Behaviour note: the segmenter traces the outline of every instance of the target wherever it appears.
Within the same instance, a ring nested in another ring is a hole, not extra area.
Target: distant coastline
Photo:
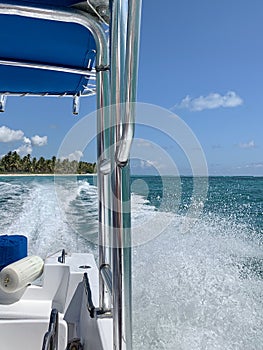
[[[0,177],[71,177],[76,176],[81,177],[79,176],[86,177],[90,177],[97,176],[97,173],[91,173],[81,174],[75,173],[70,174],[50,173],[51,174],[47,173],[41,174],[42,173],[33,174],[35,173],[29,174],[31,173],[0,173]]]
[[[96,174],[96,163],[90,163],[88,162],[65,158],[61,159],[54,156],[50,159],[45,159],[43,156],[38,159],[35,157],[31,158],[31,155],[29,154],[21,158],[19,154],[15,151],[12,152],[10,151],[0,159],[0,176],[4,175],[11,176],[54,176],[61,175],[59,176],[72,175],[79,175]]]

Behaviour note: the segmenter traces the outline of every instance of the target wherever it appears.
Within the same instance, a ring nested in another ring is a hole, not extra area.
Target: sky
[[[263,120],[263,0],[188,0],[180,1],[168,0],[162,3],[165,7],[157,1],[143,0],[138,91],[138,101],[143,104],[155,105],[165,126],[169,124],[170,114],[174,113],[182,121],[180,125],[187,129],[195,139],[196,146],[205,156],[209,175],[263,175],[263,140],[262,136]],[[49,158],[57,154],[64,137],[80,121],[95,110],[95,97],[82,99],[80,113],[77,117],[72,115],[71,98],[8,97],[6,111],[0,115],[0,155],[16,150],[23,156],[29,152],[33,158],[42,156]],[[153,155],[158,147],[167,153],[181,174],[188,174],[194,154],[189,155],[189,150],[178,143],[176,131],[177,125],[172,123],[169,127],[170,135],[160,125],[158,130],[140,125],[136,129],[136,157],[140,158],[137,151],[141,146],[148,150],[138,162],[134,161],[134,172],[149,173],[155,166],[157,170],[165,168],[166,164],[160,165],[162,155],[158,154],[159,159],[153,160]],[[83,154],[82,160],[95,162],[95,142],[91,144]],[[71,157],[75,154],[81,155],[80,150],[76,149],[71,152]]]

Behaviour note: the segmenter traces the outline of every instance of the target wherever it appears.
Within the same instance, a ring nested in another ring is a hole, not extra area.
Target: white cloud
[[[239,147],[244,149],[255,148],[255,144],[254,140],[252,140],[246,143],[241,143],[240,142]]]
[[[22,139],[24,135],[23,131],[19,130],[13,130],[5,126],[1,126],[3,127],[0,127],[0,142],[8,142],[17,141]]]
[[[245,167],[248,168],[252,168],[257,169],[262,168],[263,170],[263,163],[249,163],[251,164],[246,164]]]
[[[23,144],[15,150],[13,151],[16,151],[19,155],[23,157],[24,156],[28,154],[31,154],[32,152],[32,144],[30,139],[26,137],[24,137],[23,140]]]
[[[36,135],[32,137],[31,140],[33,145],[36,146],[43,146],[47,144],[47,136],[44,136],[42,137],[38,135]]]
[[[148,168],[153,167],[155,166],[157,162],[154,164],[154,162],[145,160],[140,160],[140,167],[143,168]]]
[[[136,146],[139,147],[152,147],[152,143],[150,141],[143,139],[139,139],[139,138],[133,141],[136,142]]]
[[[188,94],[179,104],[175,105],[175,108],[184,108],[188,109],[192,111],[201,111],[207,109],[215,109],[220,107],[231,108],[238,106],[243,104],[243,100],[233,91],[228,91],[225,95],[221,95],[218,93],[210,93],[209,95],[205,96],[200,96],[196,98],[191,98]]]
[[[81,151],[77,150],[76,151],[72,153],[65,157],[61,157],[62,162],[64,159],[68,159],[69,161],[73,161],[75,160],[80,161],[80,158],[83,157],[83,153]]]
[[[29,138],[25,137],[24,136],[23,141],[25,144],[31,144],[31,140]]]
[[[263,162],[256,162],[252,163],[249,163],[241,165],[235,168],[236,172],[235,172],[236,174],[247,175],[258,176],[262,176],[263,174]]]

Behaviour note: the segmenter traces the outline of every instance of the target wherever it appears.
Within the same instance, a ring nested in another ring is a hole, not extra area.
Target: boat
[[[137,77],[141,12],[141,0],[89,0],[81,2],[74,0],[23,0],[23,1],[0,1],[1,30],[0,69],[0,111],[5,111],[7,99],[12,101],[12,96],[51,96],[73,98],[73,114],[78,114],[81,99],[96,94],[97,104],[97,159],[99,260],[97,265],[92,254],[61,251],[53,254],[43,261],[39,257],[27,255],[23,237],[4,237],[2,256],[6,246],[13,252],[1,266],[0,279],[0,328],[1,348],[13,350],[91,350],[132,350],[132,320],[131,305],[132,287],[130,222],[129,155],[134,130]],[[17,243],[11,244],[12,238]]]

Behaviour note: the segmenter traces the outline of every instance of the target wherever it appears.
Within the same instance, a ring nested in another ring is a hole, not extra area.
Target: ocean
[[[261,350],[263,344],[263,177],[213,177],[207,178],[177,177],[137,176],[132,178],[132,218],[134,243],[133,254],[133,292],[134,350]],[[53,176],[33,177],[13,177],[0,177],[0,234],[22,234],[27,236],[29,241],[29,254],[37,254],[44,258],[50,254],[64,248],[68,251],[93,252],[97,259],[97,197],[96,178],[91,176],[72,177],[57,177],[55,183]]]

